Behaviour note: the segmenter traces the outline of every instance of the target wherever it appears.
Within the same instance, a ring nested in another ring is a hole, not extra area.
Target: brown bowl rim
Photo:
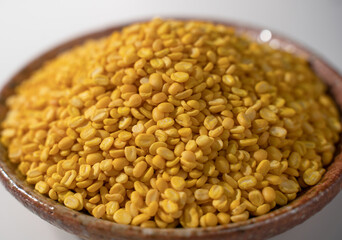
[[[206,228],[170,229],[145,229],[140,227],[117,224],[113,222],[95,218],[89,215],[71,210],[36,192],[31,185],[27,184],[22,176],[18,175],[14,165],[8,161],[6,149],[0,144],[0,180],[11,194],[26,207],[43,219],[60,228],[86,239],[139,239],[190,239],[195,236],[201,239],[210,239],[214,238],[223,239],[233,238],[238,239],[262,239],[270,237],[285,231],[301,223],[320,210],[336,196],[342,187],[342,162],[341,145],[342,139],[340,139],[333,163],[329,167],[322,180],[315,186],[310,188],[301,196],[287,205],[272,211],[268,214],[237,223],[231,223],[227,225]],[[0,112],[3,119],[5,111],[4,100],[13,92],[13,88],[47,60],[72,47],[80,44],[89,39],[99,38],[107,35],[137,21],[132,21],[128,23],[93,32],[63,43],[34,59],[10,79],[0,93]],[[338,94],[342,89],[342,77],[324,60],[295,42],[272,32],[272,41],[278,41],[279,48],[307,58],[316,73],[327,83],[340,111],[342,107],[342,97]],[[258,40],[259,33],[265,28],[253,27],[228,21],[208,21],[233,27],[240,33],[246,34],[253,40]],[[202,19],[199,21],[207,21]]]

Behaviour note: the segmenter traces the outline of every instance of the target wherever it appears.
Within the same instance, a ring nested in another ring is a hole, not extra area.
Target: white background
[[[342,33],[341,29],[342,17],[342,1],[336,0],[282,0],[242,0],[238,1],[202,0],[178,0],[164,1],[160,0],[130,1],[75,0],[63,1],[32,0],[28,1],[0,0],[0,86],[26,63],[34,57],[57,44],[81,34],[131,20],[159,16],[171,16],[224,19],[249,23],[274,30],[304,44],[325,58],[341,73],[342,69]],[[1,185],[0,190],[0,240],[34,240],[38,239],[57,240],[73,240],[78,238],[54,227],[30,212],[17,202]],[[273,240],[297,239],[306,240],[317,240],[324,239],[333,240],[342,239],[342,192],[332,202],[319,213],[304,223],[283,234],[273,238]]]

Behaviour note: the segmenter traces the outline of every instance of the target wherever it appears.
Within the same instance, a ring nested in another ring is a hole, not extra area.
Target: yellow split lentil
[[[8,149],[9,158],[37,191],[77,211],[86,210],[95,217],[113,221],[120,224],[130,224],[145,227],[207,227],[246,220],[251,217],[265,214],[277,206],[282,206],[294,199],[303,188],[314,185],[321,179],[327,165],[331,162],[341,127],[337,110],[331,98],[325,93],[326,87],[313,72],[306,60],[237,35],[232,27],[197,21],[155,20],[134,24],[101,39],[92,40],[63,53],[46,63],[16,89],[16,94],[7,99],[8,113],[2,124],[1,141]]]

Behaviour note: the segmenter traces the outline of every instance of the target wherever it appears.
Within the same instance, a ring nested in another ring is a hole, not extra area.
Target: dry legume
[[[62,203],[69,208],[79,211],[85,209],[95,217],[143,227],[207,227],[246,220],[251,217],[265,214],[277,205],[282,206],[294,199],[302,188],[314,185],[320,180],[325,171],[324,167],[331,162],[341,128],[337,109],[331,99],[325,93],[325,86],[311,70],[305,60],[236,35],[233,28],[204,22],[188,22],[156,19],[149,22],[135,24],[104,38],[88,42],[60,55],[43,66],[17,88],[17,94],[7,99],[9,111],[2,125],[1,142],[7,146],[10,160],[18,165],[19,170],[38,192]]]

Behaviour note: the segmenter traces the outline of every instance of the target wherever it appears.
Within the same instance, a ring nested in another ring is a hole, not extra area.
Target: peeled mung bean
[[[60,55],[43,66],[17,88],[16,94],[7,99],[8,113],[2,124],[1,141],[8,149],[9,158],[38,192],[62,203],[67,207],[78,211],[85,210],[95,217],[113,221],[120,224],[129,224],[145,227],[208,227],[243,221],[251,217],[265,214],[275,207],[285,205],[296,197],[301,189],[318,183],[325,171],[324,167],[331,162],[341,127],[337,110],[332,100],[325,93],[325,86],[311,70],[306,60],[263,44],[256,43],[236,34],[233,28],[204,22],[154,19],[148,22],[131,25],[102,39],[90,41]]]

